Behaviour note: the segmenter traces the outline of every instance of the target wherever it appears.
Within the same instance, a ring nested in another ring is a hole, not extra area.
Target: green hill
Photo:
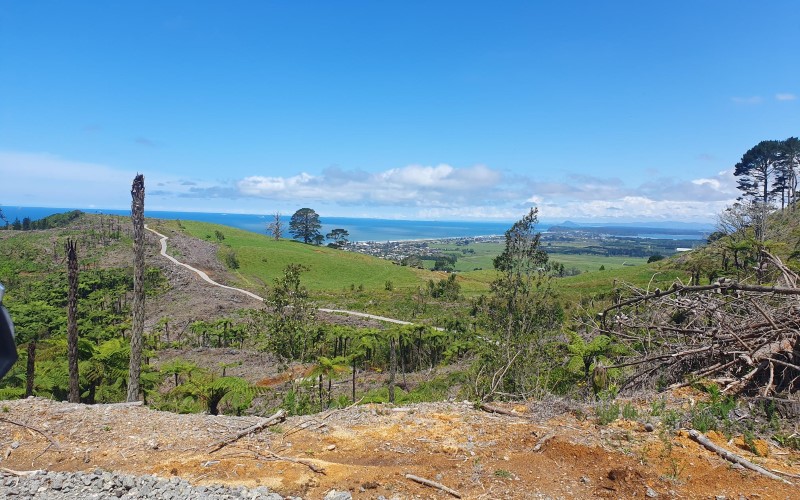
[[[303,275],[303,283],[310,291],[332,291],[348,288],[352,285],[368,290],[384,290],[387,281],[391,281],[394,288],[402,290],[415,288],[424,279],[435,276],[436,273],[400,266],[386,260],[357,253],[320,246],[307,245],[293,240],[283,239],[277,241],[268,236],[217,224],[189,221],[159,221],[153,228],[163,233],[162,229],[181,230],[190,236],[210,241],[217,241],[217,233],[224,236],[220,243],[220,260],[224,262],[226,253],[234,251],[239,267],[234,270],[244,287],[269,285],[280,275],[288,264],[300,264],[309,269]]]

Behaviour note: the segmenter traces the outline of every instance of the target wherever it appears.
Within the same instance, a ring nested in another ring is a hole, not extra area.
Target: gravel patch
[[[13,499],[98,499],[141,499],[139,498],[174,500],[190,499],[209,500],[249,499],[256,500],[274,500],[295,499],[299,497],[285,497],[262,486],[256,488],[234,487],[219,485],[194,486],[179,477],[163,478],[152,475],[139,476],[115,473],[98,469],[91,472],[64,472],[32,471],[19,475],[0,469],[0,498]]]

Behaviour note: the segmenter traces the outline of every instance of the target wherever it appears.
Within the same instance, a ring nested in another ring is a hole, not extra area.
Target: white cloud
[[[530,198],[525,201],[528,203],[530,203],[535,205],[540,204],[544,202],[544,199],[540,196],[535,195],[530,197]]]
[[[629,186],[617,178],[597,178],[580,175],[569,176],[565,182],[529,183],[531,193],[525,198],[526,202],[534,204],[540,208],[541,217],[549,220],[562,218],[577,219],[597,219],[622,220],[626,219],[695,220],[713,220],[715,215],[736,199],[735,179],[730,171],[723,171],[712,177],[687,180],[668,178],[656,179],[637,186]]]
[[[797,99],[797,95],[790,93],[778,93],[775,95],[775,99],[781,101],[792,101]]]
[[[313,177],[306,173],[302,173],[288,178],[278,177],[250,176],[243,179],[236,184],[243,195],[267,197],[291,190],[303,189],[309,186],[313,186]]]
[[[473,191],[498,182],[501,177],[499,173],[482,165],[478,165],[468,168],[458,169],[446,164],[441,164],[435,167],[430,167],[415,165],[392,169],[376,176],[378,180],[382,180],[387,183],[407,188],[425,188],[461,191]]]
[[[289,177],[249,176],[236,183],[241,195],[280,200],[290,200],[331,201],[343,204],[377,203],[384,205],[414,205],[447,206],[451,204],[466,203],[469,198],[476,202],[484,193],[488,195],[501,182],[502,174],[483,165],[463,168],[442,164],[435,166],[410,165],[375,173],[359,171],[347,171],[337,168],[326,169],[319,177],[303,173]]]
[[[702,178],[700,179],[695,179],[691,181],[691,183],[699,186],[706,185],[718,190],[721,186],[719,180],[715,179],[708,179]]]
[[[195,210],[254,213],[279,207],[284,211],[289,207],[312,206],[331,215],[351,215],[414,219],[515,219],[531,205],[539,207],[542,220],[583,219],[633,220],[637,219],[710,220],[738,195],[731,170],[692,179],[654,178],[637,186],[619,178],[572,174],[544,181],[535,176],[509,175],[485,165],[462,167],[440,164],[435,166],[413,165],[372,172],[331,167],[318,174],[302,172],[288,176],[254,175],[230,181],[178,177],[158,172],[146,173],[148,207],[152,210]],[[94,163],[73,161],[48,154],[0,152],[0,204],[36,205],[66,207],[126,208],[129,204],[129,189],[134,172]]]

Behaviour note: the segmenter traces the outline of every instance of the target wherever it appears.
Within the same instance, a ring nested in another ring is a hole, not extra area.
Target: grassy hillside
[[[421,279],[430,273],[393,264],[389,261],[356,253],[319,246],[306,245],[292,240],[284,239],[277,241],[267,236],[226,226],[192,221],[180,221],[180,227],[189,235],[210,241],[217,241],[216,236],[217,231],[225,237],[220,243],[221,260],[224,260],[224,253],[232,248],[240,265],[236,272],[245,286],[260,286],[272,284],[273,280],[282,274],[284,268],[290,263],[301,264],[309,269],[303,275],[303,282],[308,289],[314,291],[340,290],[351,285],[371,290],[384,289],[387,281],[391,281],[394,287],[400,289],[416,287]],[[162,221],[155,227],[178,229],[178,221]]]
[[[555,286],[564,302],[568,306],[589,301],[607,300],[615,286],[623,283],[632,284],[646,289],[649,285],[651,289],[658,287],[664,290],[678,278],[686,282],[688,275],[685,271],[670,268],[668,263],[654,263],[635,266],[626,266],[613,269],[583,273],[576,276],[561,278],[555,281]]]
[[[324,247],[307,245],[288,239],[276,241],[268,236],[216,224],[188,221],[157,221],[156,228],[182,231],[194,237],[220,243],[220,260],[224,260],[224,253],[234,251],[240,267],[234,271],[242,286],[257,292],[272,284],[289,263],[302,264],[310,270],[302,276],[303,284],[325,305],[352,308],[369,312],[398,314],[402,318],[416,317],[413,295],[431,279],[435,281],[445,278],[447,274],[400,266],[383,259]],[[687,273],[670,267],[668,263],[645,264],[644,259],[553,254],[550,259],[562,262],[567,267],[575,266],[584,271],[580,275],[553,279],[552,284],[569,310],[575,304],[607,300],[615,284],[624,282],[642,286],[665,287],[677,278],[687,280]],[[468,298],[487,292],[496,275],[490,261],[503,247],[499,244],[470,245],[477,251],[459,258],[459,266],[469,270],[479,266],[484,269],[459,271],[458,280],[463,294]],[[387,281],[392,283],[392,290],[386,290]],[[218,241],[217,232],[225,238]],[[602,271],[597,270],[601,264],[606,268]]]

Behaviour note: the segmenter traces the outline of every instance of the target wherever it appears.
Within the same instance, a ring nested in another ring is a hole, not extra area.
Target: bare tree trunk
[[[27,356],[28,356],[26,368],[26,388],[25,397],[29,397],[33,395],[35,372],[35,366],[36,348],[37,340],[34,339],[29,342],[27,349]]]
[[[78,279],[78,265],[75,241],[68,239],[65,245],[65,252],[67,257],[68,277],[67,333],[68,349],[69,383],[69,402],[74,403],[80,403],[78,361],[77,301]]]
[[[354,355],[352,363],[352,399],[355,403],[356,399],[355,398],[356,392],[356,372],[357,374],[356,359]]]
[[[131,211],[134,245],[134,284],[133,313],[131,333],[131,347],[127,398],[128,402],[138,401],[140,392],[140,378],[141,368],[145,305],[144,280],[144,199],[145,195],[144,176],[140,174],[135,177],[132,185],[131,194],[132,198]]]
[[[321,372],[318,377],[319,402],[321,411],[323,408],[323,375]]]
[[[395,377],[397,369],[396,343],[394,338],[390,338],[390,366],[389,385],[388,389],[389,395],[389,402],[394,404],[395,398]]]

